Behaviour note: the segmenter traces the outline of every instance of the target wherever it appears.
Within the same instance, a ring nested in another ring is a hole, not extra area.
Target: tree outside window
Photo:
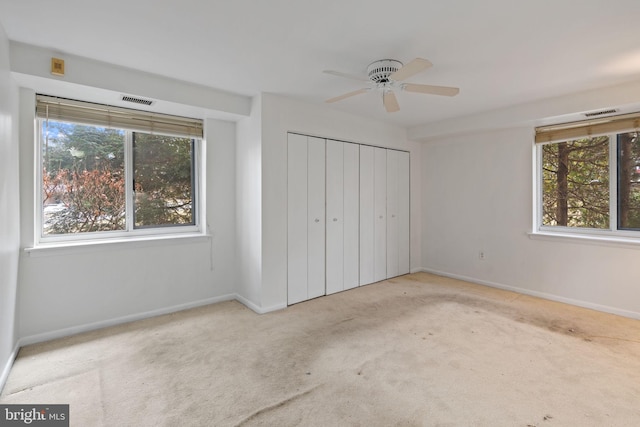
[[[133,228],[163,227],[195,224],[194,207],[194,139],[166,136],[49,120],[42,122],[42,158],[43,162],[42,183],[43,235],[56,235],[127,230]],[[125,160],[127,140],[133,141],[133,173],[127,173]],[[134,197],[128,208],[126,193],[126,179],[131,180]],[[134,224],[127,224],[127,208],[133,212]]]
[[[43,235],[125,230],[125,188],[124,165],[125,136],[123,131],[61,122],[49,121],[44,128],[42,188],[43,218]]]
[[[615,137],[602,136],[542,145],[542,218],[541,225],[599,229],[621,229],[640,230],[640,138],[637,132],[619,134]],[[610,217],[610,210],[612,186],[617,200],[613,225]],[[609,159],[610,148],[611,144],[616,144],[617,158]],[[617,170],[617,181],[610,185],[610,169]]]
[[[193,182],[193,143],[192,139],[140,133],[136,132],[133,136],[134,162],[135,204],[135,227],[148,227],[181,224],[195,224],[192,204],[194,187]]]
[[[631,132],[617,135],[618,144],[618,229],[625,229],[640,230],[640,133],[636,132]]]

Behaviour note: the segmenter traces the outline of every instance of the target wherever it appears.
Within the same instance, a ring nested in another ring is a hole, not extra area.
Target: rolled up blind
[[[70,122],[150,133],[192,138],[203,138],[203,120],[150,112],[73,100],[39,94],[36,98],[36,117],[52,120]]]
[[[622,133],[640,130],[640,113],[628,114],[576,122],[554,125],[538,127],[535,130],[535,143],[539,144],[542,143],[566,141],[603,135],[614,133]]]

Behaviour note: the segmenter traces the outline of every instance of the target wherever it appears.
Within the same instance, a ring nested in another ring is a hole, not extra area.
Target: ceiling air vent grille
[[[607,109],[609,110],[604,110],[595,112],[585,113],[584,115],[587,117],[596,117],[604,115],[612,114],[617,112],[619,110],[615,109]]]
[[[129,96],[123,95],[121,99],[123,101],[149,106],[153,104],[155,102],[154,101],[146,99],[133,97]]]

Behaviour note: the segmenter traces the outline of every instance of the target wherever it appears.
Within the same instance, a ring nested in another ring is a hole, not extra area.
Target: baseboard
[[[279,304],[268,307],[262,308],[262,313],[259,314],[263,314],[267,313],[284,309],[288,307],[289,306],[285,303],[281,304]]]
[[[111,319],[57,330],[23,337],[19,341],[19,347],[73,335],[94,330],[166,314],[172,313],[197,307],[216,303],[226,301],[236,300],[258,314],[262,314],[286,308],[287,304],[280,304],[269,307],[260,307],[254,303],[240,295],[236,294],[227,294],[220,296],[206,299],[145,312],[120,317]]]
[[[451,278],[491,287],[510,291],[549,300],[568,304],[581,307],[635,319],[640,319],[640,312],[631,311],[609,306],[597,304],[586,301],[569,298],[543,292],[534,291],[529,289],[516,287],[457,274],[450,273],[432,269],[422,268],[418,271]]]
[[[20,346],[24,346],[77,334],[116,325],[166,314],[206,305],[227,301],[236,300],[236,294],[228,294],[220,296],[177,305],[135,314],[120,317],[78,326],[71,327],[34,335],[23,337],[19,340]]]
[[[258,314],[265,314],[269,312],[275,311],[286,308],[288,304],[280,304],[269,307],[264,308],[260,307],[256,304],[241,295],[235,294],[235,299],[253,311]]]
[[[13,351],[10,354],[6,362],[0,375],[0,393],[2,393],[12,367],[21,346],[19,340],[14,347]]]

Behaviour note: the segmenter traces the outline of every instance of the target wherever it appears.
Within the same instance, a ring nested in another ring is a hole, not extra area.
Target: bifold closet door
[[[359,186],[360,190],[359,207],[359,281],[359,285],[366,285],[374,282],[374,231],[375,227],[374,206],[375,197],[374,192],[374,151],[374,147],[362,145],[360,148],[360,168],[359,173],[360,181]]]
[[[288,205],[287,210],[288,234],[287,238],[288,272],[288,304],[292,304],[320,296],[325,294],[325,140],[293,134],[288,134]]]
[[[394,150],[388,150],[386,159],[387,169],[387,197],[386,214],[387,218],[386,227],[387,249],[386,254],[386,278],[394,277],[399,275],[399,259],[398,255],[399,243],[398,201],[399,203],[398,190],[399,185],[398,174],[398,164],[399,152]]]
[[[342,291],[344,287],[343,271],[344,267],[344,150],[343,143],[336,141],[328,140],[326,144],[326,212],[326,293],[330,294]]]
[[[398,161],[398,260],[398,271],[399,275],[410,274],[410,154],[407,152],[399,152]]]
[[[358,225],[359,163],[359,145],[328,140],[326,148],[326,219],[326,293],[330,294],[358,286]]]
[[[382,148],[361,146],[360,151],[360,286],[383,280],[387,278],[387,196],[387,150]]]
[[[386,271],[387,263],[387,228],[386,224],[387,220],[387,154],[388,150],[381,148],[374,148],[374,217],[375,221],[374,230],[374,282],[385,280],[387,277]]]
[[[359,286],[359,183],[359,168],[360,144],[345,143],[344,146],[344,254],[344,290],[351,289]]]
[[[387,155],[387,278],[393,277],[409,273],[409,242],[410,238],[409,231],[409,153],[400,151],[388,150]]]

